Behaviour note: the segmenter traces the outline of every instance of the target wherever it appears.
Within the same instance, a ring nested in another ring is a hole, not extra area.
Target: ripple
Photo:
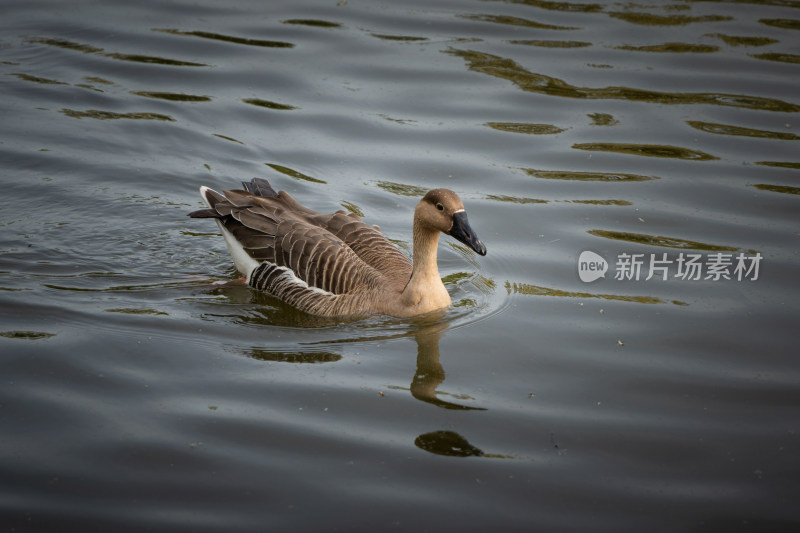
[[[616,86],[596,88],[574,86],[561,79],[527,70],[511,59],[478,51],[449,48],[442,52],[460,57],[466,61],[470,70],[509,81],[524,91],[569,98],[605,100],[604,99],[633,101],[674,105],[698,104],[715,105],[780,112],[800,112],[800,105],[793,104],[776,99],[745,95],[717,93],[675,93]]]
[[[718,33],[714,34],[705,34],[709,37],[715,37],[720,39],[730,46],[746,46],[755,47],[764,46],[780,42],[778,40],[766,37],[740,36],[734,36]]]
[[[403,184],[387,181],[379,181],[375,182],[378,187],[387,192],[401,196],[414,197],[422,197],[429,191],[426,188],[412,185]]]
[[[755,164],[763,166],[778,168],[784,168],[800,170],[800,162],[792,162],[770,161],[756,161]]]
[[[426,41],[429,39],[425,37],[399,35],[381,34],[372,33],[370,35],[376,38],[389,41],[414,42]]]
[[[13,73],[9,75],[12,75],[22,80],[45,85],[69,85],[68,83],[60,81],[42,77],[35,76],[23,73]]]
[[[454,457],[481,457],[485,455],[483,451],[472,445],[463,437],[457,433],[447,430],[443,430],[422,434],[416,438],[414,444],[419,448],[433,454]]]
[[[328,183],[326,181],[309,176],[284,166],[272,163],[264,163],[268,166],[274,170],[292,178],[297,180],[306,181],[314,183],[324,184]]]
[[[575,41],[543,40],[508,40],[510,44],[533,46],[556,49],[557,48],[580,48],[593,46],[591,42]]]
[[[118,60],[142,63],[151,64],[157,64],[170,66],[206,67],[210,65],[200,63],[173,59],[156,56],[151,56],[139,54],[108,53],[103,56]]]
[[[624,143],[583,143],[572,145],[572,148],[581,150],[610,152],[622,154],[635,155],[648,157],[669,158],[701,161],[714,160],[720,159],[717,157],[703,152],[675,146],[665,145]]]
[[[105,312],[114,313],[118,313],[130,315],[142,315],[165,316],[169,316],[169,313],[153,309],[145,308],[115,308],[111,309],[106,309]]]
[[[640,244],[680,249],[690,249],[710,251],[739,251],[739,248],[722,245],[709,244],[700,242],[676,238],[635,233],[604,230],[591,230],[587,232],[594,236],[615,240]]]
[[[232,142],[240,144],[245,144],[243,142],[231,137],[220,134],[212,134],[213,136]]]
[[[636,24],[654,26],[681,26],[696,23],[730,21],[734,17],[717,15],[690,16],[686,15],[660,15],[649,13],[617,12],[611,12],[609,16],[631,23]]]
[[[298,107],[274,102],[266,100],[254,98],[247,99],[242,99],[243,102],[247,104],[270,109],[277,110],[293,110],[298,109]]]
[[[131,91],[132,94],[149,98],[172,101],[187,102],[207,102],[212,100],[212,98],[207,96],[195,95],[180,93],[161,92],[139,91]]]
[[[593,13],[603,11],[604,6],[600,4],[588,3],[584,4],[550,0],[502,0],[506,2],[516,4],[522,4],[547,10],[564,12],[581,13]]]
[[[65,115],[76,119],[88,118],[100,120],[115,120],[119,119],[142,120],[154,120],[174,122],[176,120],[168,115],[146,112],[137,112],[121,113],[99,110],[90,110],[80,111],[65,108],[60,111]]]
[[[760,19],[759,23],[775,27],[786,29],[800,30],[800,20],[796,19],[788,19],[780,18],[778,19]]]
[[[553,125],[547,124],[517,123],[505,122],[489,122],[484,124],[494,130],[516,133],[542,135],[548,135],[561,133],[567,130]]]
[[[486,200],[520,204],[546,204],[552,201],[543,199],[524,197],[519,197],[504,195],[485,195]],[[627,200],[606,199],[604,200],[598,199],[576,200],[551,200],[557,203],[571,203],[589,205],[607,205],[626,206],[633,204]]]
[[[585,172],[587,171],[565,171],[541,170],[526,168],[522,168],[523,171],[530,176],[542,179],[547,179],[585,181],[618,182],[637,182],[661,179],[658,177],[627,173]]]
[[[315,19],[290,19],[282,21],[283,24],[302,25],[314,27],[331,28],[337,28],[342,27],[342,24],[323,20]]]
[[[151,31],[161,32],[175,35],[197,37],[206,39],[250,46],[274,48],[293,48],[295,45],[289,42],[269,40],[265,40],[245,38],[204,31],[183,31],[176,29],[161,29],[155,28]]]
[[[548,203],[548,200],[533,198],[518,197],[503,195],[486,195],[485,198],[489,200],[521,204],[543,204]]]
[[[206,64],[179,60],[155,56],[136,54],[110,53],[103,53],[105,49],[85,44],[78,43],[63,39],[45,38],[34,38],[29,40],[31,42],[89,54],[95,54],[114,59],[126,61],[173,66],[182,66],[205,67],[210,66]]]
[[[569,27],[546,24],[524,18],[509,16],[486,14],[465,14],[458,17],[469,20],[499,24],[541,29],[554,30],[578,30],[578,27]]]
[[[86,44],[78,43],[63,39],[47,38],[32,38],[30,42],[42,44],[49,46],[70,50],[78,51],[84,53],[90,54],[103,52],[103,49]]]
[[[342,360],[342,355],[327,351],[290,351],[270,350],[262,348],[253,348],[244,352],[246,356],[260,361],[302,364],[316,364],[336,362]]]
[[[800,195],[800,187],[784,186],[780,185],[760,184],[751,185],[758,189],[767,191],[787,194]]]
[[[800,136],[792,133],[784,132],[777,132],[747,128],[738,126],[696,121],[686,121],[687,124],[696,129],[709,133],[726,135],[743,136],[759,138],[765,138],[785,140],[800,140]]]
[[[603,126],[614,126],[619,124],[619,121],[615,119],[612,115],[603,113],[595,113],[587,115],[592,119],[592,125]]]
[[[638,46],[624,45],[614,47],[615,49],[632,51],[663,53],[713,53],[719,51],[719,46],[674,42],[662,43],[664,44]]]
[[[772,61],[796,64],[800,64],[800,55],[783,53],[763,53],[761,54],[751,54],[751,57],[762,60]]]
[[[34,340],[38,340],[53,337],[57,335],[53,333],[34,331],[30,331],[12,330],[10,331],[4,331],[0,332],[0,337],[3,337],[13,339]]]
[[[603,200],[591,199],[589,200],[565,200],[565,202],[581,204],[596,205],[605,205],[628,206],[633,205],[632,202],[625,200],[619,200],[611,199]]]
[[[517,294],[537,296],[544,296],[574,298],[590,298],[648,304],[660,304],[671,303],[677,305],[689,305],[684,302],[674,300],[670,301],[651,296],[637,296],[613,294],[608,294],[568,291],[524,283],[506,281],[505,287],[508,294]]]

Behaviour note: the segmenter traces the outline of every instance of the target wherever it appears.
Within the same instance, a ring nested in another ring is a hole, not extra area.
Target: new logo
[[[608,268],[608,263],[603,257],[596,253],[591,251],[582,251],[578,260],[578,274],[582,282],[592,282],[600,278],[604,278]]]

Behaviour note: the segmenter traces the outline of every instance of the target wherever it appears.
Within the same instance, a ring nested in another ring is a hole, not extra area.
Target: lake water
[[[800,264],[800,7],[798,1],[649,3],[444,0],[394,2],[357,0],[76,2],[4,1],[0,21],[0,164],[3,185],[0,245],[0,521],[2,531],[794,531],[800,524],[800,396],[798,268]],[[412,208],[427,189],[444,186],[458,191],[489,254],[481,258],[446,236],[439,245],[439,268],[456,305],[444,315],[413,319],[317,320],[240,285],[216,225],[185,216],[201,206],[198,186],[229,190],[258,175],[320,212],[350,209],[409,251]]]

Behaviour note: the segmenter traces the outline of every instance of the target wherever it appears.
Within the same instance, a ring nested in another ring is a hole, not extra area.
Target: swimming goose
[[[250,183],[243,182],[244,190],[229,190],[221,194],[204,186],[199,191],[209,208],[189,213],[190,218],[215,218],[238,270],[245,275],[248,284],[310,314],[324,316],[377,313],[401,317],[412,316],[451,306],[451,299],[438,273],[437,248],[440,232],[450,235],[481,255],[486,255],[486,248],[471,228],[462,202],[456,193],[447,189],[434,189],[427,193],[416,206],[413,224],[413,263],[383,235],[377,226],[366,225],[357,215],[340,210],[332,214],[321,214],[303,206],[285,191],[276,192],[265,179],[254,178]]]

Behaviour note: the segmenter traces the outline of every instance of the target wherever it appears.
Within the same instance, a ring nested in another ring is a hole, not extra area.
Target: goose
[[[285,191],[276,192],[266,179],[254,178],[249,183],[242,182],[244,189],[218,192],[202,185],[200,193],[208,208],[188,213],[191,218],[212,218],[218,224],[237,269],[244,275],[249,286],[267,293],[300,310],[313,315],[332,316],[363,314],[380,314],[398,317],[410,317],[449,307],[453,303],[438,273],[437,250],[440,232],[450,235],[483,256],[487,250],[470,226],[463,203],[455,192],[442,188],[428,191],[415,207],[413,223],[413,262],[385,237],[377,226],[367,225],[358,215],[340,210],[332,214],[321,214],[302,205]]]

